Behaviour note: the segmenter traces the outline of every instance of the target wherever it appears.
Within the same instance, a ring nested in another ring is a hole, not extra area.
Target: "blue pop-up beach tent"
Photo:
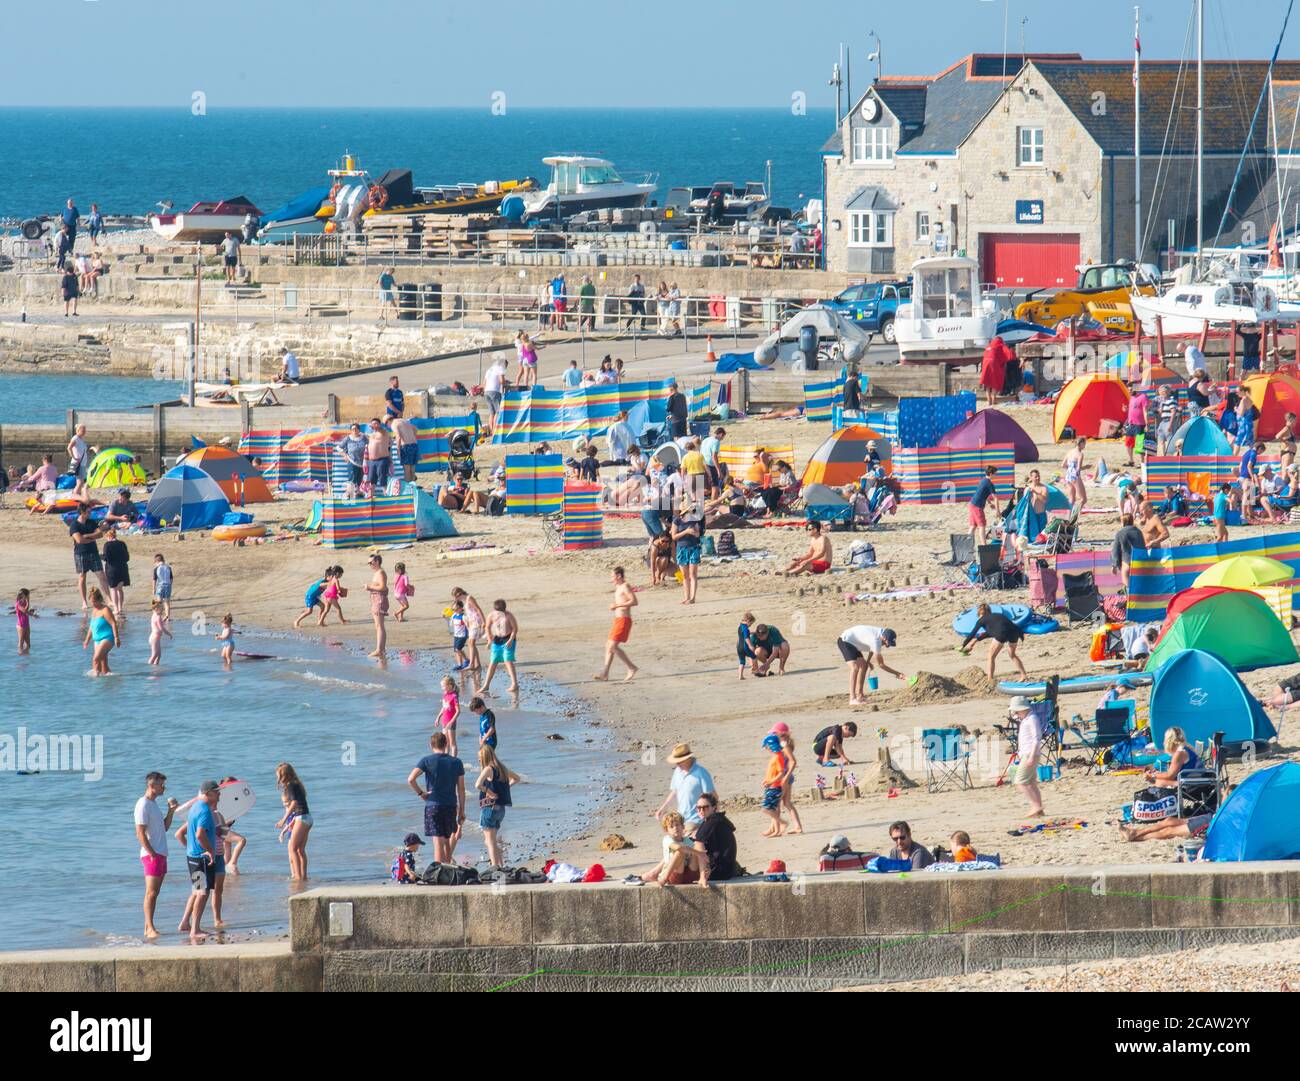
[[[169,527],[184,529],[202,529],[220,525],[231,507],[219,485],[207,472],[190,465],[182,464],[165,473],[152,491],[146,511],[150,518],[165,523]]]
[[[1171,447],[1179,448],[1177,452],[1183,456],[1230,456],[1234,453],[1227,437],[1220,426],[1210,416],[1199,415],[1187,421],[1175,431],[1170,442]]]
[[[1259,702],[1247,689],[1233,668],[1216,654],[1201,649],[1184,649],[1174,655],[1156,671],[1150,702],[1151,742],[1162,748],[1165,734],[1170,727],[1182,728],[1189,744],[1209,746],[1216,731],[1223,731],[1225,748],[1236,749],[1247,743],[1261,744],[1276,736],[1276,730]]]
[[[1242,781],[1226,799],[1210,825],[1201,859],[1219,862],[1292,859],[1300,858],[1300,764],[1288,762],[1256,772]]]

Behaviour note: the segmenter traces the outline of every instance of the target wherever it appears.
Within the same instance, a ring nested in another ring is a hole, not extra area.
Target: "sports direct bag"
[[[1133,820],[1142,822],[1152,822],[1177,816],[1177,796],[1175,790],[1152,786],[1135,793],[1132,808]]]

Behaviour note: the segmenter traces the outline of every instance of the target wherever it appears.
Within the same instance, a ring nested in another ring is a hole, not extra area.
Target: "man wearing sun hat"
[[[717,792],[711,775],[696,759],[688,742],[675,745],[667,761],[675,767],[670,785],[670,792],[661,805],[653,813],[657,820],[663,816],[674,801],[688,828],[700,825],[702,819],[696,807],[698,797],[705,792]]]

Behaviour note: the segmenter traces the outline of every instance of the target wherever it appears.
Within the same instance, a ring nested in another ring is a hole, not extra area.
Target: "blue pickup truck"
[[[872,334],[880,333],[885,342],[892,344],[895,340],[893,324],[896,310],[900,304],[911,303],[911,280],[890,281],[866,283],[849,287],[832,299],[820,302],[845,313],[854,321]]]

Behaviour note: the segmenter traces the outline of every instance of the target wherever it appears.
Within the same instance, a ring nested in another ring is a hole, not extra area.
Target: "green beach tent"
[[[1147,662],[1145,671],[1152,672],[1185,649],[1201,650],[1215,654],[1237,671],[1299,662],[1300,658],[1289,631],[1260,596],[1251,591],[1209,586],[1183,590],[1170,600],[1161,634]]]
[[[123,448],[109,448],[98,452],[88,467],[87,486],[94,489],[142,486],[147,482],[145,471],[131,452]]]

